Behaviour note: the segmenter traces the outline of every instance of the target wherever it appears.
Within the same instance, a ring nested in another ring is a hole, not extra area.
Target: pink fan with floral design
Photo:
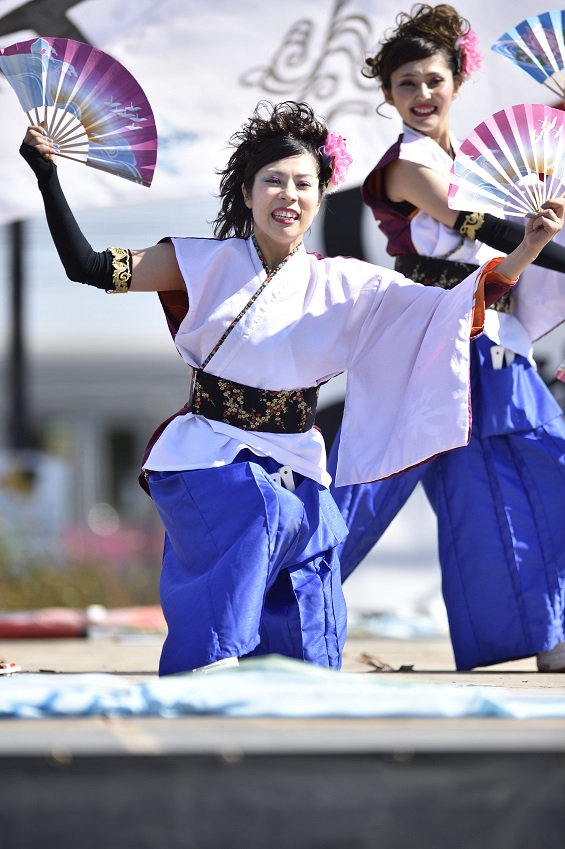
[[[50,138],[59,145],[58,155],[147,186],[151,185],[157,158],[157,133],[152,109],[140,85],[126,68],[110,56],[97,48],[71,39],[38,37],[29,41],[16,43],[0,50],[0,67],[17,96],[32,125],[43,124]]]
[[[461,145],[456,154],[452,167],[448,203],[451,208],[490,213],[499,217],[515,216],[522,217],[529,212],[538,212],[546,200],[563,196],[565,189],[565,112],[539,104],[522,104],[498,111],[478,125]]]

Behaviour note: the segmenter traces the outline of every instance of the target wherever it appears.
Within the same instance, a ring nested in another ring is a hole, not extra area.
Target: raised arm
[[[83,234],[66,200],[59,182],[56,163],[56,149],[41,127],[29,127],[19,152],[35,173],[43,199],[48,226],[55,246],[67,275],[72,280],[94,286],[109,292],[185,290],[185,285],[176,260],[173,246],[169,243],[158,244],[145,249],[135,250],[112,247],[96,253]]]
[[[386,191],[390,200],[397,202],[406,201],[462,235],[479,240],[502,253],[509,254],[522,243],[525,235],[525,229],[523,225],[498,218],[490,214],[453,210],[447,204],[449,182],[446,177],[426,166],[406,160],[397,160],[386,167],[385,180]],[[565,272],[565,247],[552,243],[544,246],[533,261],[534,264],[556,271]]]

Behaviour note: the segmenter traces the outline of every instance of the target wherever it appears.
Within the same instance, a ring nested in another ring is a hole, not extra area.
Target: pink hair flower
[[[477,37],[475,31],[471,29],[457,39],[456,46],[461,51],[461,69],[463,76],[469,76],[482,67],[483,63],[483,56],[479,48]]]
[[[324,144],[318,150],[322,159],[323,166],[322,179],[327,191],[334,191],[345,179],[348,169],[352,162],[352,158],[346,148],[345,139],[340,135],[329,131]]]

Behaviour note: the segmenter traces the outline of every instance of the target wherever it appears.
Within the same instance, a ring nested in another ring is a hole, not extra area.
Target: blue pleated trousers
[[[275,653],[339,670],[346,631],[346,613],[336,548],[346,535],[348,530],[328,490],[310,479],[295,474],[296,488],[292,493],[268,477],[279,465],[270,458],[258,457],[244,449],[230,465],[192,471],[152,472],[149,477],[150,491],[166,531],[160,587],[161,601],[168,628],[159,666],[161,675],[187,671],[223,658]]]
[[[469,445],[440,456],[422,466],[375,484],[331,488],[350,533],[339,549],[343,580],[347,578],[374,546],[420,480],[438,520],[438,539],[443,593],[457,669],[467,669],[530,656],[549,649],[565,639],[565,425],[558,405],[530,362],[518,356],[512,365],[499,370],[492,369],[490,354],[491,341],[484,335],[472,343],[472,373],[473,432]],[[329,471],[333,476],[337,460],[337,438],[329,457]]]

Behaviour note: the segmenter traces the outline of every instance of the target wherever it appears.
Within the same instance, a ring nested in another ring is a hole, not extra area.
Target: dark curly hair
[[[324,145],[328,132],[326,123],[316,116],[311,106],[306,103],[287,101],[275,105],[267,101],[261,101],[257,105],[249,121],[230,138],[230,145],[234,149],[225,168],[217,172],[221,175],[219,196],[221,200],[220,211],[213,223],[215,236],[222,239],[232,236],[248,238],[252,231],[252,212],[245,204],[242,185],[249,194],[253,187],[255,176],[259,170],[277,160],[306,153],[311,153],[318,165],[318,175],[321,196],[331,174],[331,164],[324,163],[318,149]]]
[[[457,12],[451,5],[441,4],[434,7],[427,4],[416,4],[409,13],[401,12],[396,16],[396,28],[381,40],[379,50],[375,56],[366,59],[366,66],[361,70],[364,76],[380,80],[383,91],[389,91],[391,84],[391,74],[398,68],[405,63],[427,58],[442,51],[452,72],[456,85],[463,81],[461,50],[456,45],[457,40],[471,29],[470,23]]]

